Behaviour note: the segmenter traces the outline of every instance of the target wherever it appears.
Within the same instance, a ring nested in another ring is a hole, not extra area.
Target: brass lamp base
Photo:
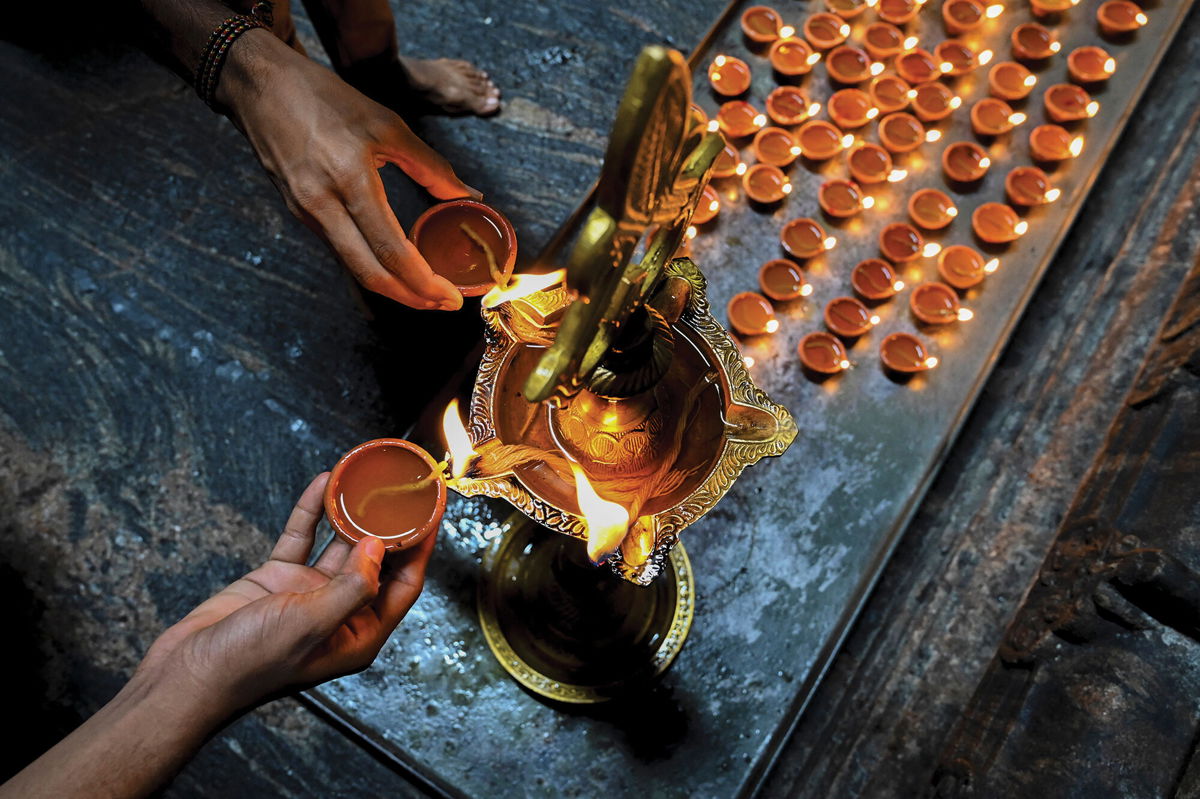
[[[584,542],[554,533],[515,514],[513,527],[493,543],[484,555],[477,596],[478,611],[485,638],[499,662],[519,684],[540,696],[563,703],[599,703],[613,698],[664,673],[681,649],[694,616],[694,588],[690,563],[682,545],[674,547],[660,578],[646,588],[629,582],[588,561]]]

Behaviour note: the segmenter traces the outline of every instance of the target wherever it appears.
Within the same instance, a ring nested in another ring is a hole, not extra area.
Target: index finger
[[[394,555],[387,564],[387,572],[373,606],[380,621],[382,638],[386,639],[410,610],[422,591],[427,566],[436,544],[437,535],[436,531],[417,546]]]

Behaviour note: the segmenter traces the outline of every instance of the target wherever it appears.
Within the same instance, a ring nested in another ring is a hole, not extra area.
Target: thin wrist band
[[[194,84],[197,93],[212,110],[219,110],[216,103],[216,93],[221,71],[230,48],[236,39],[246,32],[255,28],[270,29],[273,19],[273,3],[264,1],[255,4],[251,15],[234,15],[223,20],[211,34],[195,71]]]

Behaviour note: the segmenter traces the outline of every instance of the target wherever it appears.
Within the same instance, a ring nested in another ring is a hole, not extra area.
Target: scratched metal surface
[[[926,185],[947,189],[961,210],[957,221],[928,240],[977,245],[969,228],[970,213],[978,203],[1003,200],[1003,177],[1013,165],[1028,163],[1027,131],[1043,121],[1042,90],[1066,79],[1065,53],[1084,43],[1101,43],[1093,15],[1100,0],[1086,0],[1055,27],[1064,51],[1038,73],[1040,82],[1026,102],[1013,105],[1031,116],[1023,127],[987,147],[994,165],[980,185],[965,193],[944,187],[938,162],[943,146],[972,136],[966,111],[986,90],[984,70],[954,82],[964,107],[939,126],[943,139],[897,160],[912,173],[905,183],[875,191],[877,207],[849,225],[824,219],[840,246],[805,269],[815,290],[808,299],[780,308],[780,333],[742,343],[760,384],[795,413],[802,435],[783,458],[751,468],[718,507],[685,535],[696,570],[698,597],[695,625],[677,663],[653,692],[613,707],[566,711],[547,706],[522,691],[491,658],[474,617],[474,581],[481,547],[500,530],[506,506],[453,498],[447,510],[437,578],[372,670],[325,686],[311,696],[336,720],[441,792],[464,795],[581,795],[638,790],[653,795],[721,796],[753,792],[800,712],[935,472],[1055,250],[1190,3],[1147,5],[1151,23],[1129,41],[1103,43],[1118,60],[1117,75],[1094,95],[1102,104],[1098,115],[1080,128],[1088,141],[1082,157],[1050,173],[1063,194],[1059,202],[1026,215],[1031,231],[1015,245],[996,250],[1002,268],[964,298],[976,318],[940,331],[918,330],[907,310],[907,291],[877,310],[883,322],[851,348],[852,371],[819,385],[802,375],[793,348],[804,333],[821,328],[820,310],[829,298],[850,293],[849,271],[860,259],[876,255],[876,233],[886,222],[904,220],[903,202],[911,191]],[[774,213],[754,210],[725,192],[719,220],[695,241],[693,254],[709,278],[711,300],[719,309],[738,291],[753,290],[758,264],[779,254],[777,232],[786,219],[821,215],[814,198],[821,180],[846,174],[842,158],[819,165],[795,164],[789,171],[796,190]],[[876,344],[894,329],[919,332],[942,362],[937,370],[903,385],[886,378],[877,364]],[[746,50],[734,18],[697,57],[702,65],[717,51],[739,55],[755,70],[750,100],[758,106],[775,83],[765,59]],[[1030,16],[1024,4],[966,39],[1008,58],[1008,32]],[[929,50],[944,36],[934,1],[911,27]],[[819,101],[832,92],[821,64],[801,84]],[[937,276],[933,258],[903,273],[909,286]],[[781,5],[786,21],[798,25],[812,3]],[[696,81],[698,101],[711,112],[717,106],[700,73]],[[855,39],[873,14],[854,21]],[[874,140],[874,124],[861,133]]]

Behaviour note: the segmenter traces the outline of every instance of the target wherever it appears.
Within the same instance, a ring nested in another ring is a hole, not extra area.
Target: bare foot
[[[500,108],[500,91],[484,72],[467,61],[443,58],[426,60],[400,56],[400,61],[408,74],[412,88],[430,103],[448,113],[471,113],[482,116],[497,112]]]

